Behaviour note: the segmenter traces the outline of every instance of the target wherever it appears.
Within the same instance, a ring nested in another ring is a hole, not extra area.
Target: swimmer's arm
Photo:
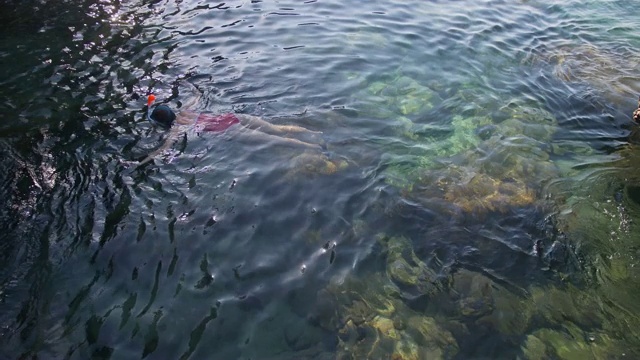
[[[164,142],[160,147],[149,154],[142,160],[137,164],[137,167],[141,166],[155,159],[158,155],[162,153],[177,142],[180,134],[179,128],[175,127],[171,129]]]

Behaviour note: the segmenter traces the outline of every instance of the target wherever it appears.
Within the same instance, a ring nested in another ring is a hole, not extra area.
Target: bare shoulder
[[[195,112],[187,110],[182,110],[177,114],[176,121],[177,123],[183,125],[188,125],[193,123],[198,116],[199,114]]]

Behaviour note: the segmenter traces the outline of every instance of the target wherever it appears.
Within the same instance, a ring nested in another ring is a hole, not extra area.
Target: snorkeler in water
[[[638,123],[640,123],[640,98],[638,102],[638,107],[633,113],[633,120]]]
[[[160,128],[171,131],[164,144],[141,161],[139,165],[150,161],[177,141],[179,135],[192,128],[198,133],[204,132],[219,133],[229,133],[236,141],[262,142],[291,147],[300,149],[322,151],[320,133],[297,125],[274,125],[256,116],[229,113],[221,114],[201,113],[185,110],[181,110],[176,113],[168,106],[164,104],[154,106],[156,96],[152,94],[148,96],[146,117],[152,123]]]

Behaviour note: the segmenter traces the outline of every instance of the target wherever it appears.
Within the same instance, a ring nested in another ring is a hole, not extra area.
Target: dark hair
[[[150,116],[151,120],[152,120],[160,126],[164,128],[170,128],[173,124],[173,123],[176,118],[176,114],[172,111],[170,107],[166,105],[160,105],[155,107]]]

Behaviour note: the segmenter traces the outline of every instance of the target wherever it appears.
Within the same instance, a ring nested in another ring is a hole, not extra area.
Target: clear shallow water
[[[571,358],[613,358],[638,355],[636,293],[637,154],[630,114],[636,105],[638,62],[633,58],[639,42],[633,5],[626,2],[413,2],[409,3],[259,2],[210,3],[187,2],[96,2],[16,5],[4,15],[0,46],[2,178],[0,295],[1,355],[10,358],[34,355],[45,358],[346,358]],[[294,123],[324,132],[332,163],[266,144],[241,145],[223,137],[191,135],[174,147],[174,155],[137,170],[122,165],[158,147],[162,135],[143,120],[144,95],[151,90],[174,105],[193,97],[184,77],[203,91],[198,111],[236,111],[262,116],[276,123]]]

